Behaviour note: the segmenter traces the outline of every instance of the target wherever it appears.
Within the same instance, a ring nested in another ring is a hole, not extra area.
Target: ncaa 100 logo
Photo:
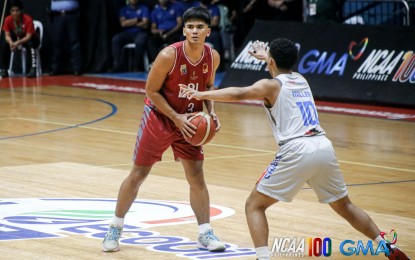
[[[284,237],[282,238],[275,238],[271,250],[271,255],[277,257],[291,257],[295,258],[298,257],[313,256],[318,257],[322,256],[327,257],[331,255],[332,251],[332,242],[330,238],[298,238]]]

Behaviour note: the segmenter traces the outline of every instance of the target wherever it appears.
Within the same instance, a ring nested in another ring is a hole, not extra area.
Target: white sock
[[[211,225],[210,227],[210,223],[206,223],[202,224],[198,226],[199,230],[199,234],[203,234],[206,233],[207,230],[212,229]]]
[[[384,240],[379,234],[375,239],[375,241],[374,239],[375,243],[380,244],[381,241],[385,241]]]
[[[115,225],[116,226],[123,227],[124,223],[124,218],[120,218],[115,216],[112,219],[111,224]]]
[[[262,246],[264,247],[259,247],[255,248],[256,253],[257,257],[258,260],[268,260],[270,259],[270,255],[269,248],[266,246]]]

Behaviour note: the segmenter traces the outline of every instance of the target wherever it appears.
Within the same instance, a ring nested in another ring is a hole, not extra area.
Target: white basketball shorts
[[[306,182],[312,188],[318,197],[321,203],[330,203],[347,196],[347,189],[335,155],[331,141],[325,136],[321,136],[303,137],[294,139],[281,146],[274,161],[270,164],[263,174],[258,182],[257,191],[268,196],[284,202],[290,202],[303,186]]]

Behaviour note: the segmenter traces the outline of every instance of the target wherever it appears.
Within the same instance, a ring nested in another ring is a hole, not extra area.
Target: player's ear
[[[209,37],[211,33],[211,29],[212,28],[208,27],[207,37]]]
[[[273,64],[275,64],[276,67],[276,62],[275,61],[272,57],[268,57],[268,65],[271,66]]]

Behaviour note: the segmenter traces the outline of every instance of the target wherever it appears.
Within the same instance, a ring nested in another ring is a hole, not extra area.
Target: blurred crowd
[[[310,1],[310,8],[304,9],[302,0],[204,0],[197,1],[189,0],[111,0],[111,19],[102,20],[89,10],[101,8],[101,6],[88,6],[88,13],[83,16],[83,8],[89,3],[77,0],[51,0],[51,6],[47,8],[50,19],[50,29],[49,33],[51,42],[49,74],[53,76],[69,72],[63,68],[62,53],[68,53],[72,75],[81,75],[87,67],[87,71],[98,72],[119,72],[128,70],[139,71],[148,70],[161,48],[176,41],[183,40],[182,29],[182,16],[185,10],[194,6],[202,6],[208,9],[212,17],[211,34],[206,41],[219,52],[221,58],[221,65],[219,70],[225,70],[232,60],[251,29],[256,19],[267,20],[292,21],[303,22],[306,11],[311,21],[315,22],[324,21],[339,21],[338,13],[344,0]],[[26,76],[33,77],[38,75],[36,68],[37,52],[33,51],[40,46],[32,40],[39,38],[39,32],[33,29],[33,20],[29,13],[25,12],[20,0],[10,0],[8,6],[9,15],[3,26],[1,45],[0,76],[8,77],[10,53],[22,47],[30,49],[32,61],[32,68]],[[95,62],[94,67],[84,65],[94,59],[90,51],[92,44],[101,48],[102,62]],[[81,36],[90,37],[87,45]],[[108,46],[104,46],[105,42],[109,42]],[[88,28],[82,27],[86,24]]]

